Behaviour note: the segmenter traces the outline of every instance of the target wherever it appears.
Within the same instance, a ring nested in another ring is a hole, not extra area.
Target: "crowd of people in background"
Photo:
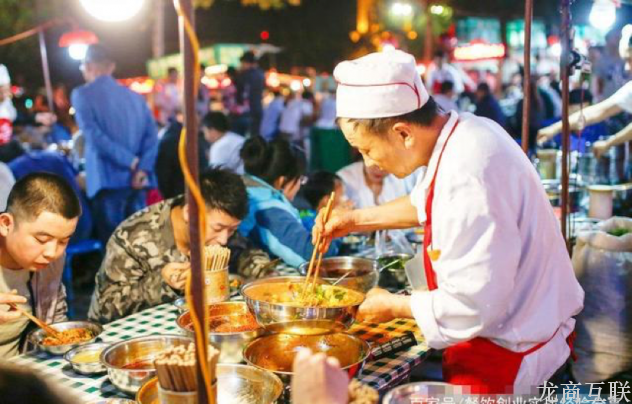
[[[80,67],[86,82],[69,94],[62,85],[55,89],[52,112],[44,96],[37,96],[30,107],[12,104],[10,73],[0,64],[0,211],[5,211],[7,197],[15,182],[40,171],[58,174],[77,195],[82,212],[70,244],[91,238],[101,241],[107,258],[97,277],[97,285],[90,314],[95,319],[111,320],[173,297],[168,291],[182,289],[178,274],[185,265],[188,240],[182,232],[189,216],[183,198],[185,184],[177,149],[183,125],[181,72],[169,67],[165,79],[155,86],[152,109],[143,97],[117,82],[113,76],[116,65],[105,47],[92,45]],[[337,131],[335,86],[288,88],[267,88],[266,77],[253,51],[244,52],[240,64],[225,71],[230,84],[223,87],[217,104],[204,84],[195,98],[199,127],[198,152],[204,198],[213,213],[209,234],[236,252],[230,270],[252,275],[274,257],[296,267],[312,256],[311,229],[316,212],[326,204],[329,195],[336,190],[336,208],[377,206],[408,194],[424,174],[421,170],[401,179],[361,160],[353,150],[346,165],[327,171],[313,165],[314,152],[310,142],[319,130]],[[488,72],[467,73],[449,60],[447,53],[438,51],[424,78],[427,88],[441,110],[473,113],[496,122],[520,142],[522,137],[523,76],[521,67],[507,59],[503,82]],[[594,73],[589,83],[574,79],[571,90],[571,112],[609,98],[630,79],[631,52],[619,55],[620,32],[609,32],[604,50],[592,50]],[[553,142],[559,129],[553,125],[561,116],[560,76],[551,63],[538,54],[532,79],[527,87],[531,96],[529,150],[534,152],[538,143]],[[161,248],[172,252],[174,267],[166,268],[164,260],[140,269],[115,264],[116,271],[128,272],[130,282],[164,282],[164,292],[138,299],[140,307],[126,307],[121,298],[133,286],[109,283],[121,276],[110,272],[107,262],[132,262],[124,254],[145,254],[147,245],[130,245],[129,235],[139,231],[145,235],[166,235],[169,245]],[[616,133],[629,119],[621,109],[599,115],[611,118],[605,123],[596,122],[583,130],[584,139],[595,143],[597,153],[604,153],[611,145],[599,140],[609,133]],[[217,181],[231,185],[232,194],[216,195],[213,186]],[[115,294],[121,307],[100,305],[101,296]],[[335,254],[338,246],[334,243],[328,253]],[[144,229],[163,223],[161,229]]]

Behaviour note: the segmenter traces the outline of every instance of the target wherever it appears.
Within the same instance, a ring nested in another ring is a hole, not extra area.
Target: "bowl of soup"
[[[100,360],[107,370],[109,378],[113,385],[123,392],[134,396],[140,387],[148,380],[156,375],[154,360],[160,352],[171,346],[187,346],[194,341],[190,338],[178,335],[157,335],[134,338],[111,345],[101,353]]]

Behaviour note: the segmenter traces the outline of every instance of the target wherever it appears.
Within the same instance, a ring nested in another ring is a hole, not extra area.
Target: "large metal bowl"
[[[272,404],[279,398],[283,390],[283,385],[280,379],[272,373],[251,366],[232,364],[219,364],[216,369],[217,381],[217,404],[249,403],[247,404]],[[158,382],[157,378],[153,378],[141,387],[136,397],[138,404],[160,404],[158,393]]]
[[[92,339],[86,341],[73,344],[50,346],[43,345],[42,341],[47,335],[43,329],[38,329],[30,333],[27,340],[39,348],[41,350],[54,355],[64,355],[65,353],[78,346],[93,343],[103,331],[103,328],[100,324],[88,321],[66,321],[50,325],[57,331],[63,331],[78,328],[85,328],[91,331],[94,336]]]
[[[380,271],[378,285],[392,292],[397,292],[406,289],[409,285],[408,279],[405,270],[405,263],[414,257],[412,255],[403,253],[397,254],[385,254],[377,257],[378,270]]]
[[[324,281],[332,284],[345,276],[337,285],[361,292],[366,293],[372,288],[376,286],[378,281],[377,262],[370,259],[350,256],[348,257],[333,257],[323,259],[320,269],[320,278]],[[309,262],[305,262],[299,266],[299,271],[302,275],[306,275],[309,266]]]
[[[162,336],[149,336],[130,339],[110,346],[103,351],[100,358],[101,362],[107,369],[109,378],[113,385],[123,392],[132,395],[136,393],[143,383],[155,376],[156,371],[153,367],[153,359],[162,351],[170,346],[189,345],[193,340],[184,336],[172,335],[166,335]],[[146,362],[151,362],[150,369],[126,369],[125,367],[138,362]]]
[[[369,343],[354,335],[343,333],[335,333],[323,335],[303,335],[275,334],[261,337],[251,342],[244,350],[244,358],[248,364],[275,373],[288,386],[291,380],[293,361],[299,349],[308,348],[315,353],[322,352],[339,360],[342,369],[347,371],[350,377],[358,375],[370,353]]]
[[[220,349],[219,363],[241,363],[243,360],[242,352],[245,345],[255,338],[263,334],[265,329],[261,328],[251,331],[223,333],[209,332],[209,340]],[[208,306],[209,316],[210,321],[213,317],[231,315],[251,315],[245,302],[223,302]],[[177,318],[176,322],[181,331],[187,336],[193,338],[195,333],[189,328],[192,323],[190,312],[186,311]]]
[[[359,300],[351,305],[336,307],[317,307],[295,306],[284,303],[273,303],[251,297],[251,292],[256,289],[263,288],[275,283],[303,283],[306,278],[295,276],[262,279],[252,282],[244,286],[241,292],[249,308],[259,323],[268,330],[274,333],[282,333],[306,335],[322,334],[346,330],[353,324],[359,307],[363,300]],[[361,293],[356,291],[350,291],[354,293]]]

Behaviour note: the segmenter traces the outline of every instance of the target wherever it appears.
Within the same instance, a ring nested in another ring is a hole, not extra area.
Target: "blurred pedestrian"
[[[262,103],[263,91],[265,87],[265,76],[263,70],[259,68],[257,59],[252,51],[246,51],[241,58],[241,70],[237,86],[237,99],[241,105],[246,100],[249,107],[249,132],[250,136],[254,136],[259,135],[260,128],[263,112]],[[243,100],[239,99],[243,96]]]
[[[477,88],[476,93],[476,106],[475,115],[476,115],[490,119],[494,121],[503,127],[506,127],[506,117],[494,95],[491,93],[491,89],[487,83],[480,83]]]
[[[278,135],[281,116],[285,108],[285,100],[279,89],[274,89],[272,92],[273,98],[264,110],[260,130],[261,136],[268,141],[272,140]]]
[[[173,67],[169,67],[165,81],[157,86],[157,92],[155,98],[155,103],[159,111],[159,116],[158,120],[161,125],[164,126],[168,125],[175,117],[176,113],[180,107],[182,96],[179,81],[179,74],[177,69]]]
[[[85,151],[87,195],[92,199],[99,238],[106,243],[114,229],[127,217],[145,206],[145,188],[155,185],[154,166],[158,145],[155,122],[144,99],[138,94],[117,83],[112,75],[116,65],[105,48],[99,45],[91,45],[81,66],[81,70],[87,83],[73,91],[71,99],[76,112],[77,123],[85,139]]]
[[[441,83],[439,93],[434,96],[435,101],[445,112],[449,112],[453,110],[458,112],[459,109],[455,101],[454,82],[447,80]]]
[[[202,120],[201,127],[205,138],[211,145],[209,151],[209,165],[215,167],[220,167],[241,175],[244,173],[244,165],[239,153],[245,141],[245,137],[229,131],[228,118],[221,112],[217,111],[213,111],[206,114]]]
[[[614,28],[606,34],[606,41],[605,48],[594,67],[594,73],[597,78],[596,99],[600,101],[604,100],[614,94],[626,82],[625,71],[625,62],[622,58],[619,52],[619,45],[621,38],[621,30],[618,28]]]

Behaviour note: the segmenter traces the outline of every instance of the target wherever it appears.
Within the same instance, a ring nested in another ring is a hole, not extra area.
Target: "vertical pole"
[[[525,23],[524,28],[525,32],[524,43],[524,68],[523,91],[524,95],[523,102],[522,137],[521,143],[524,152],[528,154],[529,140],[531,101],[531,31],[533,15],[533,0],[525,0]]]
[[[198,160],[198,143],[197,120],[195,110],[195,70],[200,68],[194,64],[194,57],[191,43],[186,33],[182,16],[179,20],[179,35],[180,47],[184,61],[184,69],[183,73],[184,81],[184,123],[186,131],[186,154],[192,176],[197,180],[199,171]],[[194,309],[201,317],[205,311],[204,292],[204,281],[201,258],[202,249],[201,236],[199,229],[199,207],[188,186],[185,194],[189,211],[189,226],[191,269],[191,290]],[[198,390],[198,404],[209,404],[209,393],[206,389],[199,361],[196,361],[196,370]],[[178,0],[185,15],[194,27],[194,14],[191,0]],[[208,335],[203,335],[202,346],[196,345],[197,351],[207,351],[208,345]]]
[[[44,33],[44,29],[40,29],[38,35],[39,33],[39,44],[43,70],[45,86],[47,96],[48,106],[51,113],[54,113],[53,93],[49,67]]]
[[[164,0],[154,0],[153,11],[154,9],[154,18],[152,30],[152,58],[158,58],[164,56],[165,50],[165,30],[164,23],[165,13]]]
[[[569,212],[569,178],[568,161],[570,142],[569,101],[569,87],[571,40],[570,33],[571,25],[570,4],[569,0],[561,0],[561,10],[562,22],[561,20],[562,35],[561,39],[562,45],[561,65],[562,87],[562,170],[561,185],[562,189],[561,196],[561,222],[562,234],[570,251],[569,241],[567,231],[567,219]]]

